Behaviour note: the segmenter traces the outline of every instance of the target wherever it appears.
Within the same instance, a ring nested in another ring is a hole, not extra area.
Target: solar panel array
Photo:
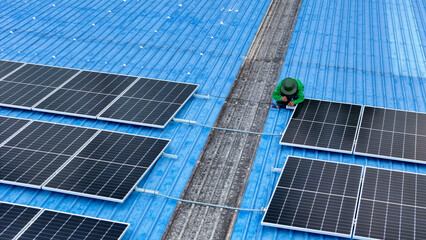
[[[362,106],[350,104],[340,103],[308,99],[303,102],[298,104],[281,139],[280,144],[292,146],[298,146],[315,149],[319,149],[340,152],[352,153],[358,123],[361,112]]]
[[[97,240],[99,239],[114,240],[121,239],[130,224],[107,220],[88,217],[32,207],[8,203],[0,202],[0,239],[17,239],[24,240],[47,239],[67,239],[72,240],[89,239]]]
[[[17,107],[27,109],[83,117],[104,119],[109,121],[122,122],[139,125],[163,128],[173,117],[192,95],[199,86],[195,84],[180,83],[161,80],[87,71],[6,61],[0,60],[0,105]]]
[[[423,239],[426,235],[426,175],[382,169],[366,167],[364,180],[355,230],[355,236],[360,238],[371,239]]]
[[[159,158],[170,141],[168,140],[80,127],[36,121],[31,121],[14,118],[0,117],[0,127],[6,129],[0,136],[5,140],[0,143],[0,182],[10,184],[38,188],[118,202],[123,202],[141,179]]]
[[[350,237],[352,233],[353,220],[355,212],[362,171],[362,166],[295,157],[289,156],[284,167],[266,212],[262,221],[262,225],[307,231],[312,232],[329,234],[337,236]]]
[[[364,107],[363,115],[358,136],[357,144],[355,150],[355,154],[362,155],[371,156],[423,163],[426,161],[426,113],[420,113],[396,110],[373,107]]]

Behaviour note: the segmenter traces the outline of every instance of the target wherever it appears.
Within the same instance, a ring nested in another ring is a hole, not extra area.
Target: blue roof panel
[[[322,1],[304,0],[302,4],[289,47],[282,68],[280,79],[290,76],[300,79],[306,88],[304,97],[422,112],[426,112],[426,47],[426,5],[424,1],[414,0],[409,1],[399,0],[394,1],[384,0],[341,1],[327,0]],[[243,208],[259,209],[267,206],[280,173],[271,172],[271,167],[282,168],[287,156],[291,155],[328,160],[414,172],[426,173],[426,165],[408,163],[322,151],[309,150],[278,145],[279,137],[263,136],[257,154],[242,204]],[[240,211],[231,239],[325,239],[323,235],[260,226],[263,214]],[[282,132],[287,124],[292,111],[271,109],[263,132]],[[327,235],[326,239],[337,239]]]
[[[0,2],[0,59],[138,76],[199,84],[198,93],[212,96],[208,99],[192,98],[175,117],[196,121],[203,124],[213,125],[236,76],[270,2],[269,0],[181,1],[94,0],[21,1],[4,0]],[[122,204],[26,188],[0,184],[0,200],[131,223],[130,227],[123,239],[160,239],[175,208],[176,201],[144,193],[132,193],[126,201]],[[161,157],[148,175],[138,186],[176,197],[180,196],[207,139],[210,129],[180,123],[172,122],[163,130],[71,117],[5,108],[0,108],[0,115],[42,120],[80,126],[84,126],[170,139],[172,140],[165,152],[178,155],[178,159]]]

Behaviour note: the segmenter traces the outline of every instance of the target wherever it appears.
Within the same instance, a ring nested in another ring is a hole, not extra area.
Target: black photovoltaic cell
[[[84,71],[78,75],[71,80],[62,87],[65,89],[69,89],[89,92],[107,94],[111,94],[116,96],[122,93],[130,84],[136,80],[136,77],[103,73]]]
[[[95,117],[97,115],[111,103],[117,96],[113,95],[102,94],[90,92],[84,92],[75,90],[71,90],[59,89],[45,100],[39,104],[35,108],[38,110],[46,110],[58,112],[62,112],[75,115],[82,115],[91,116]]]
[[[122,202],[128,195],[144,174],[164,150],[169,142],[168,140],[150,138],[133,135],[126,135],[118,133],[108,132],[101,132],[62,170],[52,179],[47,183],[45,187],[52,190],[59,189],[57,191],[78,193],[86,196]]]
[[[51,180],[46,184],[45,188],[52,189],[56,189],[60,191],[79,193],[85,196],[98,198],[106,200],[124,201],[127,195],[130,193],[146,171],[146,168],[129,166],[120,164],[110,163],[102,161],[90,160],[76,157],[61,171]]]
[[[10,82],[4,81],[0,81],[0,104],[12,105],[30,108],[45,97],[55,89],[50,87],[41,86]]]
[[[29,84],[33,86],[36,85],[50,87],[55,88],[59,86],[78,72],[78,70],[67,69],[63,68],[54,67],[37,65],[31,64],[27,64],[7,77],[2,80],[4,81],[8,81],[16,83],[22,83]]]
[[[97,132],[97,130],[35,121],[29,125],[0,148],[0,182],[4,182],[12,184],[39,187],[57,170],[80,148]],[[10,121],[18,120],[9,117]]]
[[[366,169],[355,231],[355,236],[374,239],[423,239],[426,234],[426,192],[425,188],[426,184],[426,175],[367,167]]]
[[[0,239],[12,239],[32,220],[40,210],[40,209],[11,204],[0,202]]]
[[[198,86],[193,84],[187,84],[151,79],[141,78],[117,101],[99,117],[107,119],[118,119],[130,122],[142,123],[154,126],[164,126],[176,113],[185,102],[194,92]]]
[[[414,161],[422,163],[426,160],[426,114],[381,108],[369,107],[365,107],[358,136],[355,152],[356,154],[401,160]]]
[[[121,75],[69,69],[47,66],[0,61],[0,105],[21,107],[27,109],[77,116],[97,118],[111,121],[128,123],[163,128],[197,89],[198,85],[143,78]]]
[[[6,181],[20,185],[32,185],[39,188],[47,179],[69,159],[69,156],[62,155],[43,152],[6,147],[0,147],[0,182]]]
[[[78,240],[84,239],[97,240],[116,240],[121,238],[129,225],[128,224],[82,216],[75,215],[48,210],[44,210],[43,212],[18,239],[23,240],[61,239]]]
[[[4,142],[4,141],[29,122],[29,120],[19,119],[16,118],[0,117],[0,144]]]
[[[293,157],[289,156],[287,161],[266,212],[262,221],[262,225],[301,230],[340,236],[350,236],[352,232],[353,219],[355,211],[363,166],[329,162],[318,160]]]
[[[6,61],[0,60],[0,79],[4,78],[5,76],[13,71],[19,67],[23,65],[23,63],[19,63]]]
[[[51,123],[35,121],[28,126],[4,145],[6,146],[23,149],[53,153],[62,154],[71,156],[90,139],[98,130]]]
[[[303,147],[317,149],[327,149],[331,151],[346,152],[351,152],[355,138],[356,131],[361,110],[361,106],[357,105],[324,101],[317,100],[305,99],[305,101],[297,105],[296,109],[281,140],[281,144],[286,145]]]

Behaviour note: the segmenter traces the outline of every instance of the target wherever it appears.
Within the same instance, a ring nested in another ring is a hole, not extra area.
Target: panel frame
[[[298,106],[294,109],[292,114],[291,115],[286,127],[281,136],[279,143],[281,145],[295,147],[314,150],[318,150],[325,151],[341,153],[348,154],[353,154],[355,149],[354,150],[356,139],[357,141],[357,130],[360,125],[361,117],[361,116],[363,112],[363,106],[364,105],[341,102],[330,101],[326,100],[316,99],[309,98],[309,100],[313,100],[326,102],[344,104],[359,106],[361,107],[360,113],[357,124],[351,151],[342,150],[329,148],[320,147],[305,145],[290,143],[283,142],[281,141],[283,138],[286,132],[295,112],[296,111]],[[344,125],[347,126],[349,125]]]
[[[357,124],[359,129],[356,134],[355,145],[353,150],[353,154],[359,156],[366,157],[370,157],[388,160],[394,160],[398,161],[414,163],[421,164],[426,164],[426,161],[417,160],[411,159],[394,157],[390,156],[386,156],[377,154],[364,153],[358,152],[356,150],[356,146],[358,142],[358,139],[361,128],[362,122],[362,118],[361,121]],[[426,116],[426,113],[422,112],[410,111],[406,110],[396,109],[381,107],[372,106],[368,105],[364,105],[363,109],[362,110],[362,115],[364,115],[364,111],[365,107],[377,108],[387,110],[391,110],[407,112],[418,114],[425,114]],[[384,131],[382,130],[377,130],[380,131]],[[417,136],[417,135],[418,134],[414,135]]]
[[[109,73],[97,71],[87,70],[76,68],[70,68],[39,64],[31,63],[20,62],[16,61],[4,60],[5,61],[17,63],[22,63],[24,64],[15,70],[18,70],[25,65],[30,64],[41,66],[61,68],[66,69],[80,71],[48,94],[46,98],[41,100],[44,100],[55,92],[60,89],[67,83],[83,71],[96,73],[111,74],[129,77],[135,77],[136,79],[128,86],[132,86],[138,81],[142,78],[146,78],[154,80],[177,83],[196,86],[192,93],[188,97],[180,106],[164,125],[148,124],[136,122],[117,119],[103,117],[97,116],[91,116],[83,114],[71,113],[64,112],[51,110],[42,109],[37,107],[42,101],[37,102],[36,104],[31,107],[22,107],[17,105],[3,104],[0,103],[0,107],[1,106],[12,108],[18,108],[26,110],[56,114],[93,119],[97,119],[112,122],[129,124],[133,125],[151,127],[163,129],[172,121],[175,116],[181,109],[189,100],[195,93],[198,89],[200,85],[199,84],[180,82],[161,79],[144,77],[138,76],[128,75],[113,73]],[[99,113],[105,112],[112,104],[118,100],[119,96],[121,96],[131,88],[126,88],[123,92],[115,96],[118,96]],[[11,74],[16,71],[14,71],[4,77],[6,77]]]
[[[288,155],[285,163],[282,169],[279,177],[275,185],[275,187],[268,204],[266,208],[263,216],[261,220],[261,225],[265,226],[278,228],[290,230],[294,230],[299,231],[326,235],[340,237],[351,238],[354,233],[355,220],[354,219],[357,213],[359,201],[361,195],[359,190],[356,199],[356,203],[353,216],[352,217],[352,225],[351,232],[349,235],[318,230],[306,228],[296,227],[284,225],[270,223],[264,222],[264,219],[274,196],[280,180],[282,176],[287,163],[290,157],[301,158],[311,160],[327,162],[339,164],[343,164],[353,166],[357,166],[362,168],[361,176],[358,185],[359,189],[362,189],[363,175],[365,171],[365,166],[361,165],[347,163],[341,162],[336,162],[328,160],[317,159],[311,158]]]
[[[122,222],[106,219],[84,215],[72,213],[50,209],[42,208],[38,208],[42,210],[38,213],[38,214],[35,219],[32,219],[31,224],[27,226],[16,236],[15,237],[14,239],[19,239],[19,237],[25,233],[28,229],[38,218],[40,216],[46,211],[48,211],[65,214],[72,216],[76,216],[86,218],[97,219],[95,220],[105,221],[109,222],[122,224],[127,226],[124,230],[120,237],[117,239],[122,239],[122,237],[123,237],[130,226],[130,223]],[[37,208],[32,206],[20,205],[22,206],[34,208]]]

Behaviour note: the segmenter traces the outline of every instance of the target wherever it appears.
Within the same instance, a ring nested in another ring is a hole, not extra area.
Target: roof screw
[[[179,3],[179,7],[182,7],[184,5],[180,4]]]
[[[126,65],[127,64],[123,64],[124,68]]]
[[[238,9],[234,11],[236,12],[240,11],[238,10]]]
[[[157,30],[155,30],[153,31],[157,33]]]
[[[95,26],[95,23],[93,23],[92,26]]]
[[[56,59],[56,56],[52,56],[52,58]]]
[[[171,17],[169,16],[166,17],[169,19],[171,19]]]
[[[87,58],[87,62],[90,62],[89,58],[88,60]]]
[[[108,62],[105,62],[106,65]]]
[[[53,4],[51,5],[54,7],[57,5]]]
[[[190,75],[190,72],[187,72],[188,75]]]
[[[212,39],[215,37],[211,36],[211,40]]]
[[[21,52],[22,51],[18,51],[19,55]]]
[[[222,26],[224,24],[222,20],[220,23]]]
[[[11,34],[13,34],[13,31],[10,31]]]
[[[113,11],[109,10],[108,13],[111,13]]]
[[[202,56],[205,54],[201,53],[199,54]]]
[[[143,49],[143,46],[141,44],[140,48]]]
[[[76,38],[72,39],[75,41],[76,41]]]
[[[37,17],[32,17],[33,20],[37,19],[35,18]]]

